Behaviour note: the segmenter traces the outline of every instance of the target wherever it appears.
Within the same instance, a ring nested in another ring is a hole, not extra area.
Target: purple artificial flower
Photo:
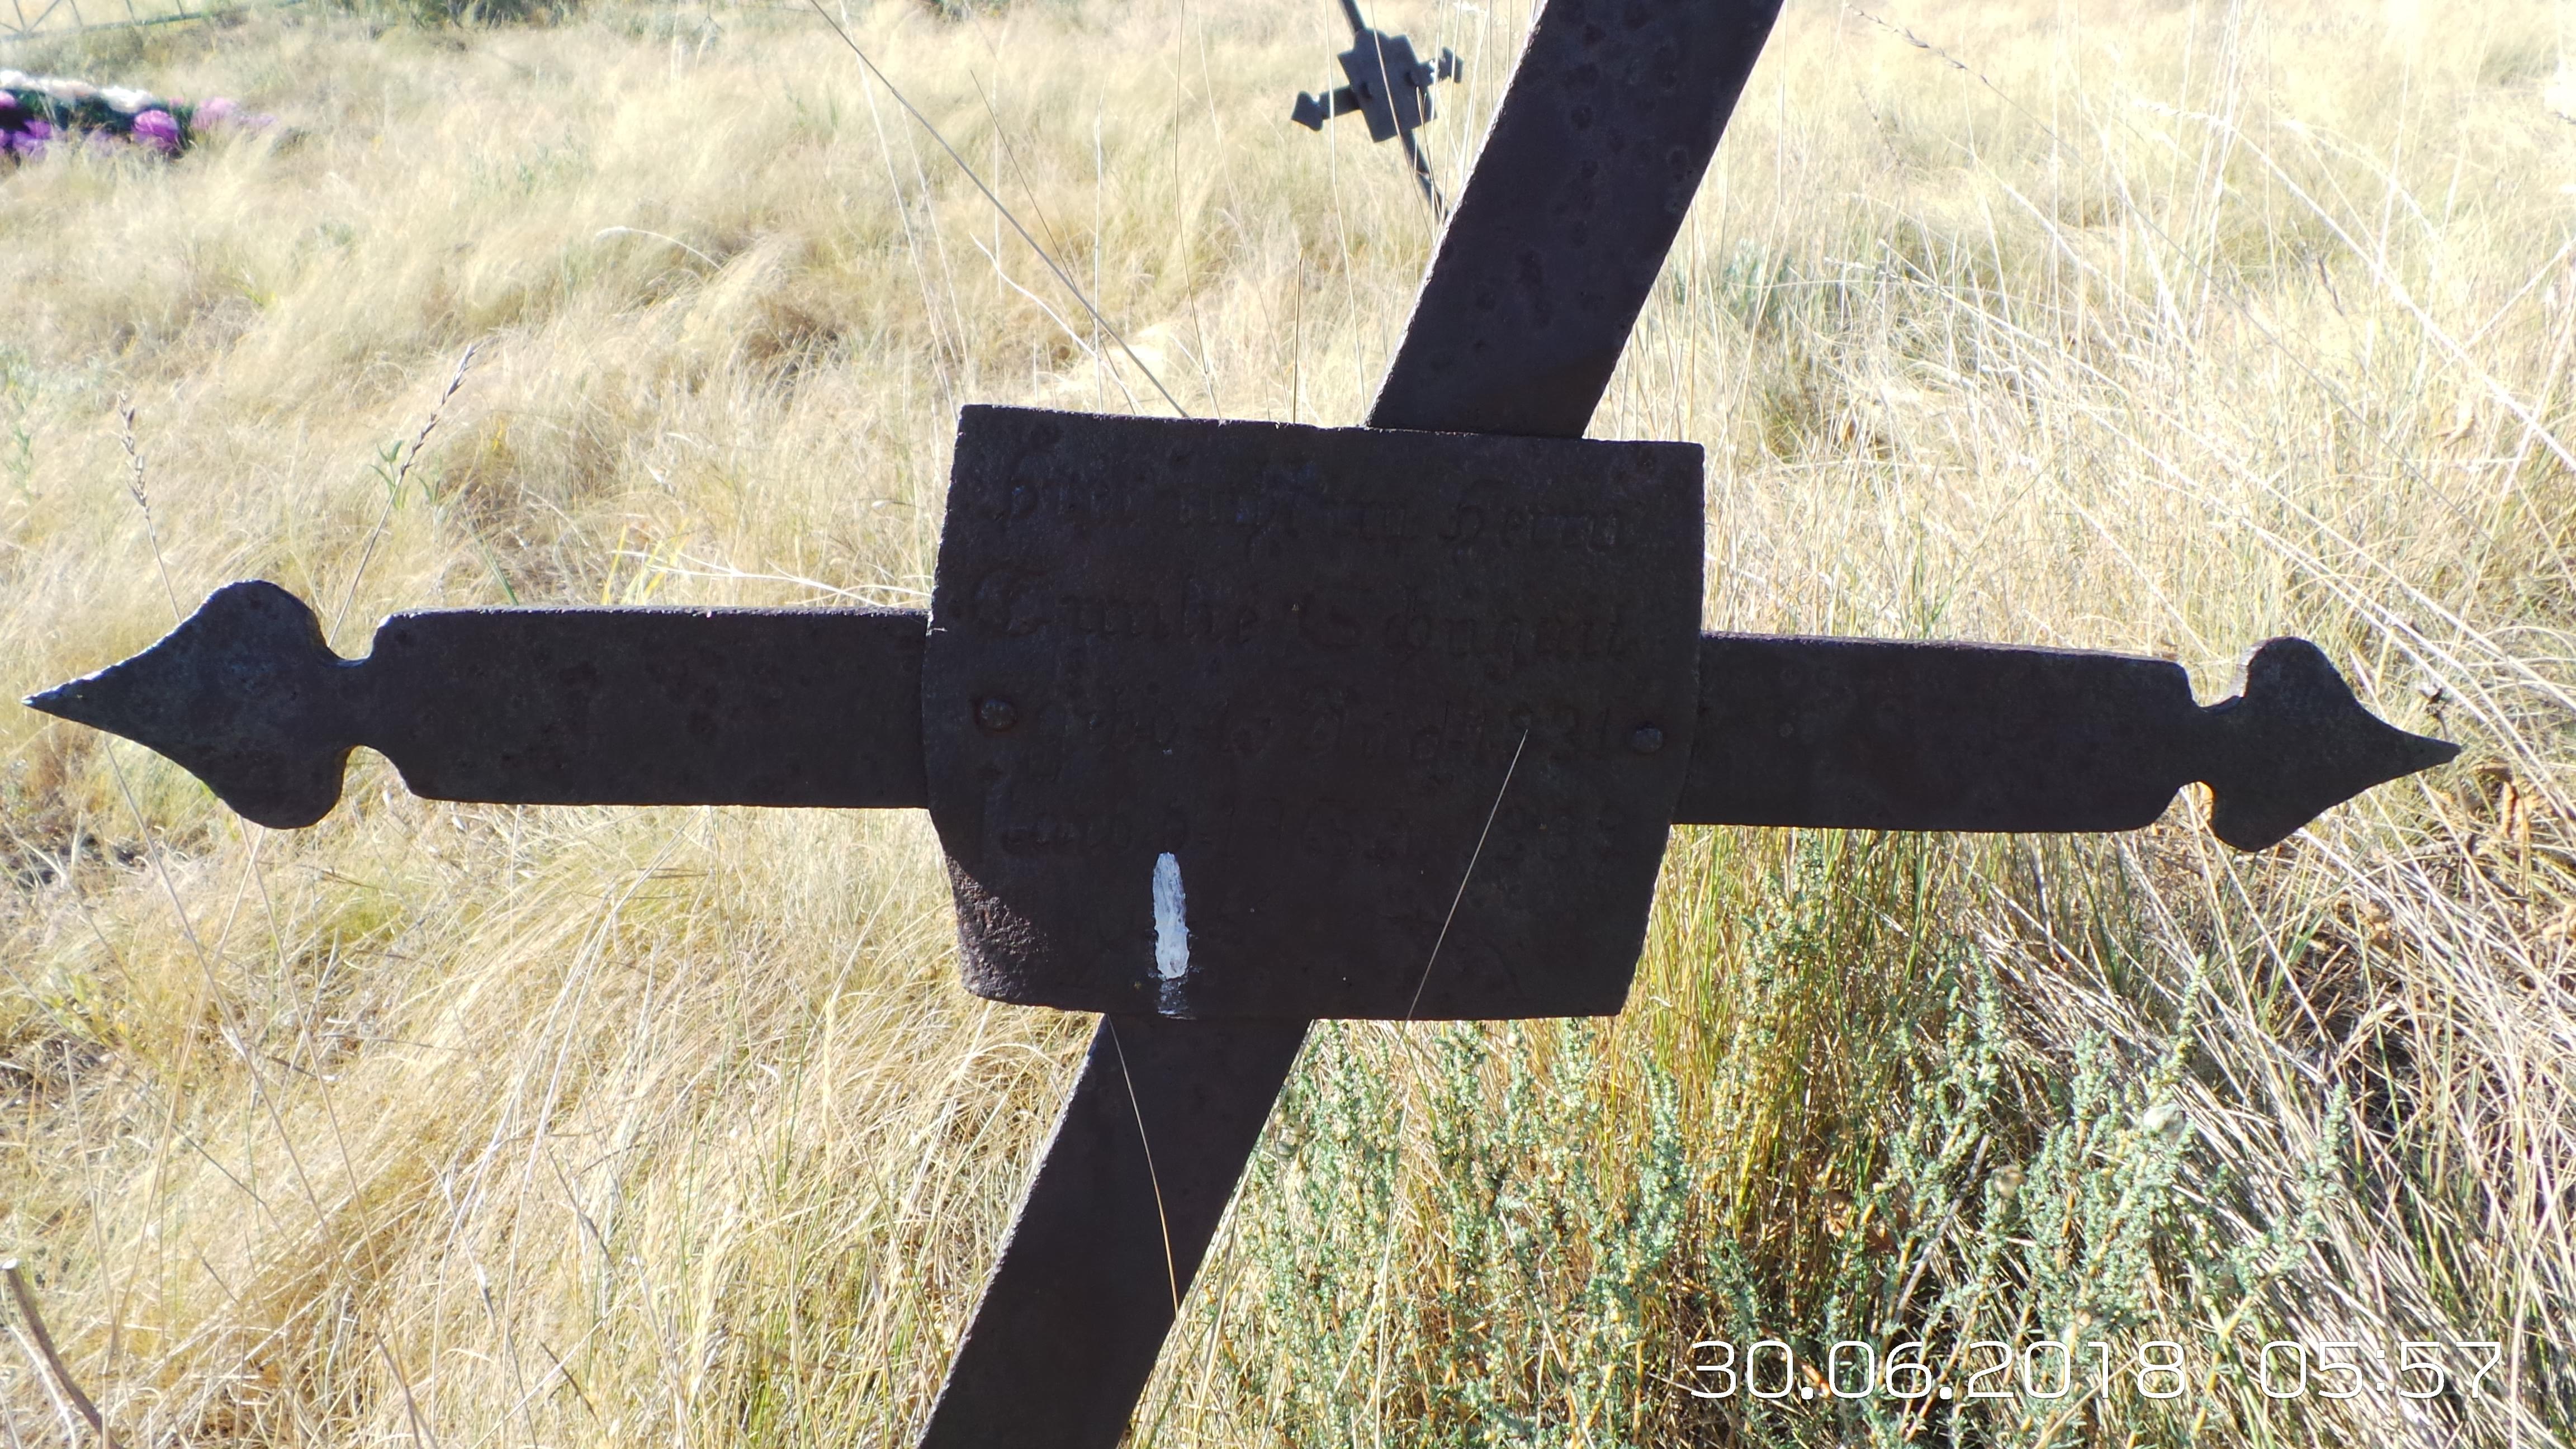
[[[233,118],[238,110],[236,103],[229,98],[211,97],[197,107],[192,119],[194,124],[199,127],[220,125]]]
[[[0,134],[0,147],[9,155],[26,159],[38,158],[44,154],[47,140],[55,134],[53,127],[46,120],[31,118],[21,128]]]
[[[174,154],[179,148],[181,141],[180,126],[170,112],[157,108],[144,111],[135,117],[132,127],[132,135],[135,141],[165,155]]]

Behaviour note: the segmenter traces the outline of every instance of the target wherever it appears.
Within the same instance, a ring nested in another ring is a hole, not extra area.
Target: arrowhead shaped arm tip
[[[2370,714],[2316,644],[2284,636],[2264,642],[2249,659],[2244,693],[2204,710],[2198,777],[2213,789],[2211,828],[2220,839],[2239,850],[2256,851],[2276,845],[2321,813],[2373,787],[2454,759],[2459,745],[2399,730]]]
[[[244,817],[277,829],[315,824],[338,802],[346,758],[360,744],[385,754],[414,794],[433,799],[526,804],[683,804],[903,808],[924,804],[920,700],[922,613],[879,609],[529,608],[438,610],[394,615],[378,629],[366,660],[345,661],[328,649],[312,610],[274,583],[227,584],[167,637],[129,660],[29,699],[30,707],[135,740],[190,770]]]
[[[1895,830],[2102,832],[2140,829],[2164,814],[2183,784],[2206,781],[2214,790],[2213,833],[2247,852],[2273,847],[2323,811],[2371,787],[2454,758],[2457,746],[2400,731],[2370,715],[2315,645],[2289,637],[2267,641],[2250,657],[2244,694],[2206,707],[2195,702],[2187,673],[2173,661],[2098,652],[1939,643],[1712,634],[1703,636],[1697,740],[1676,819],[1682,822]]]
[[[288,830],[314,824],[337,803],[346,758],[358,740],[350,680],[357,667],[329,650],[312,609],[287,591],[263,580],[223,586],[171,633],[135,657],[25,700],[30,707],[141,743],[188,769],[240,814],[261,825]]]

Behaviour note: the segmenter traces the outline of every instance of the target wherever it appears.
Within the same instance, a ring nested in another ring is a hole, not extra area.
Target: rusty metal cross
[[[1318,94],[1299,93],[1290,119],[1317,132],[1333,117],[1360,112],[1374,143],[1396,138],[1435,217],[1446,217],[1446,204],[1432,178],[1429,163],[1412,133],[1435,115],[1431,92],[1436,81],[1457,79],[1462,71],[1455,54],[1445,47],[1433,61],[1418,60],[1407,37],[1385,35],[1368,26],[1356,0],[1341,0],[1341,7],[1354,39],[1353,48],[1335,57],[1349,83]]]
[[[462,801],[928,808],[949,862],[968,988],[1001,1001],[1102,1014],[1094,1040],[920,1443],[1109,1449],[1120,1437],[1310,1021],[1614,1014],[1629,990],[1669,826],[1685,822],[1953,831],[2116,831],[2151,823],[2188,781],[2212,786],[2214,831],[2238,849],[2268,848],[2341,799],[2456,753],[2372,718],[2312,644],[2276,638],[2255,651],[2242,697],[2198,707],[2179,665],[2113,653],[1702,633],[1702,457],[1694,446],[1581,439],[1775,15],[1778,0],[1548,0],[1364,428],[1117,418],[985,406],[963,410],[930,610],[491,609],[393,615],[361,662],[332,655],[309,608],[270,583],[233,583],[149,651],[28,702],[160,750],[257,823],[300,828],[334,806],[350,749],[375,747],[418,795]]]

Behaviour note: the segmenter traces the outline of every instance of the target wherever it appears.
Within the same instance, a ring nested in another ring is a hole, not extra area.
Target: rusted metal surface
[[[388,755],[413,793],[433,799],[528,804],[700,804],[865,807],[916,806],[925,800],[918,701],[924,614],[882,610],[488,609],[399,613],[382,623],[366,660],[343,661],[327,647],[311,609],[275,584],[245,581],[217,590],[191,618],[142,655],[29,700],[31,706],[139,741],[186,767],[246,818],[279,829],[313,824],[335,805],[349,751],[362,744]]]
[[[2212,830],[2239,850],[2267,849],[2334,804],[2373,786],[2451,759],[2458,746],[2396,730],[2367,713],[2320,651],[2302,639],[2268,640],[2250,659],[2246,692],[2203,709],[2194,700],[2187,673],[2171,661],[2106,653],[1954,644],[1711,634],[1701,644],[1698,743],[1676,816],[1677,822],[1956,831],[2121,831],[2152,823],[2186,782],[2213,786]]]
[[[1182,1022],[1153,1017],[1104,1016],[921,1439],[923,1449],[1103,1449],[1118,1442],[1307,1029],[1305,1022]]]
[[[228,584],[170,636],[135,658],[31,699],[33,707],[138,740],[188,768],[249,819],[287,829],[314,821],[336,800],[346,753],[362,743],[388,753],[415,795],[506,803],[923,807],[932,804],[922,740],[924,613],[901,611],[487,609],[406,613],[385,621],[367,660],[341,661],[325,647],[307,606],[274,584]],[[2263,850],[2363,790],[2454,758],[2458,746],[2395,729],[2369,714],[2322,653],[2303,639],[2269,640],[2251,656],[2244,693],[2201,707],[2179,664],[2111,653],[1931,642],[1708,634],[1698,638],[1696,706],[1684,730],[1639,723],[1626,738],[1633,761],[1687,760],[1668,816],[1674,823],[1952,831],[2121,831],[2155,821],[2184,783],[2213,786],[2213,831],[2237,849]],[[1087,672],[1014,696],[962,686],[932,716],[961,715],[982,739],[1053,740],[1079,790],[1098,777],[1078,741],[1120,729],[1119,712],[1098,710]],[[1496,850],[1540,829],[1545,812],[1510,808],[1533,767],[1527,760],[1495,821]],[[1150,871],[1131,832],[1123,871],[1103,870],[1104,890]],[[1616,729],[1593,742],[1593,761],[1616,760]],[[1289,780],[1292,798],[1319,801],[1334,792]],[[1006,794],[1007,768],[981,785],[988,801]],[[1643,786],[1652,770],[1628,770],[1612,786]],[[1415,768],[1399,761],[1380,787]],[[1151,924],[1136,945],[1151,957]]]
[[[2458,744],[2396,730],[2365,711],[2321,650],[2301,638],[2275,638],[2258,647],[2248,663],[2244,693],[2202,712],[2185,777],[2208,781],[2213,791],[2212,832],[2238,850],[2257,851],[2279,843],[2322,812],[2372,787],[2447,762],[2460,753]]]
[[[951,860],[971,990],[1012,1003],[1190,1017],[1538,1016],[1616,1012],[1625,997],[1694,731],[1701,575],[1699,451],[1694,445],[1440,435],[968,407],[961,420],[923,677],[931,811]]]
[[[1372,426],[1540,436],[1580,436],[1605,388],[1778,9],[1777,0],[1550,0],[1531,33],[1476,170],[1442,237],[1434,266],[1370,415]]]
[[[1700,0],[1631,1],[1622,15],[1597,1],[1551,0],[1539,16],[1457,215],[1452,216],[1408,329],[1368,421],[1375,427],[1580,437],[1768,28],[1778,0],[1723,6]],[[1618,54],[1669,53],[1664,90],[1645,105],[1672,108],[1691,87],[1703,88],[1696,122],[1663,126],[1678,149],[1661,164],[1586,152],[1568,144],[1569,112],[1556,124],[1543,114],[1570,83],[1546,68],[1571,53],[1592,70],[1570,82],[1587,90],[1587,127],[1610,115],[1624,134],[1633,103],[1599,93],[1604,39],[1614,76],[1637,71]],[[974,1435],[947,1439],[945,1445],[1043,1443],[1055,1423],[1044,1398],[1016,1393],[990,1373],[953,1371],[949,1393],[972,1392],[995,1413]],[[1133,1219],[1099,1224],[1112,1246],[1062,1233],[1012,1246],[1017,1284],[1077,1273],[1092,1254],[1115,1250],[1132,1256],[1142,1225]],[[1495,287],[1519,282],[1514,233],[1532,228],[1531,240],[1571,249],[1573,262],[1544,284],[1570,289],[1559,312],[1541,298],[1504,299]],[[1232,1187],[1252,1147],[1204,1134],[1172,1141],[1162,1155],[1202,1186]],[[1596,249],[1546,214],[1551,207],[1595,199],[1633,205],[1641,195],[1669,208],[1669,219],[1599,218],[1606,234]],[[1293,1058],[1280,1055],[1274,1069],[1230,1075],[1212,1103],[1227,1116],[1268,1112]],[[1086,1330],[1120,1342],[1149,1337],[1157,1353],[1170,1319],[1132,1304],[1118,1317],[1083,1316]],[[1020,1317],[1019,1295],[996,1276],[970,1333]],[[1104,1083],[1088,1072],[1066,1105],[1067,1122],[1115,1110]],[[1088,1423],[1082,1436],[1053,1440],[1065,1449],[1113,1449],[1124,1433],[1124,1413]],[[1094,1152],[1049,1151],[1039,1179],[1081,1180]],[[1061,1339],[1085,1330],[1042,1322],[1029,1339],[1032,1358],[1069,1354]],[[1193,1271],[1204,1244],[1172,1243],[1173,1260]],[[1234,1032],[1234,1024],[1172,1022],[1173,1033]],[[1600,25],[1633,17],[1642,23],[1605,32]],[[1278,1029],[1302,1039],[1305,1023],[1283,1022]],[[1619,185],[1595,185],[1605,164]],[[1043,1216],[1033,1200],[1021,1217]]]

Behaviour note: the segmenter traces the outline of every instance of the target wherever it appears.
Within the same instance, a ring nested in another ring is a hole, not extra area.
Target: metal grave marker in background
[[[1368,26],[1355,0],[1339,0],[1354,38],[1353,48],[1335,56],[1349,83],[1319,94],[1300,93],[1290,115],[1295,122],[1319,133],[1330,119],[1356,111],[1363,115],[1372,143],[1397,139],[1436,218],[1446,216],[1446,204],[1431,176],[1429,165],[1412,133],[1435,116],[1432,89],[1437,81],[1460,79],[1462,68],[1454,53],[1445,46],[1433,62],[1418,60],[1408,37],[1383,35]]]
[[[2242,697],[2200,708],[2175,663],[2083,651],[1699,633],[1702,491],[1696,447],[1580,439],[1775,15],[1777,0],[1551,0],[1539,18],[1365,429],[1103,417],[972,406],[963,414],[931,610],[491,609],[395,614],[362,662],[337,659],[308,607],[271,583],[232,583],[145,653],[28,702],[159,749],[259,824],[299,828],[331,809],[352,747],[380,749],[418,795],[465,801],[929,808],[950,864],[968,987],[992,998],[1105,1014],[920,1442],[1105,1449],[1117,1442],[1312,1017],[1428,1018],[1613,1013],[1624,1003],[1668,826],[1676,822],[1892,829],[2108,831],[2150,824],[2188,781],[2212,785],[2214,830],[2239,849],[2264,849],[2346,797],[2457,752],[2372,718],[2313,645],[2277,638],[2254,653]]]

